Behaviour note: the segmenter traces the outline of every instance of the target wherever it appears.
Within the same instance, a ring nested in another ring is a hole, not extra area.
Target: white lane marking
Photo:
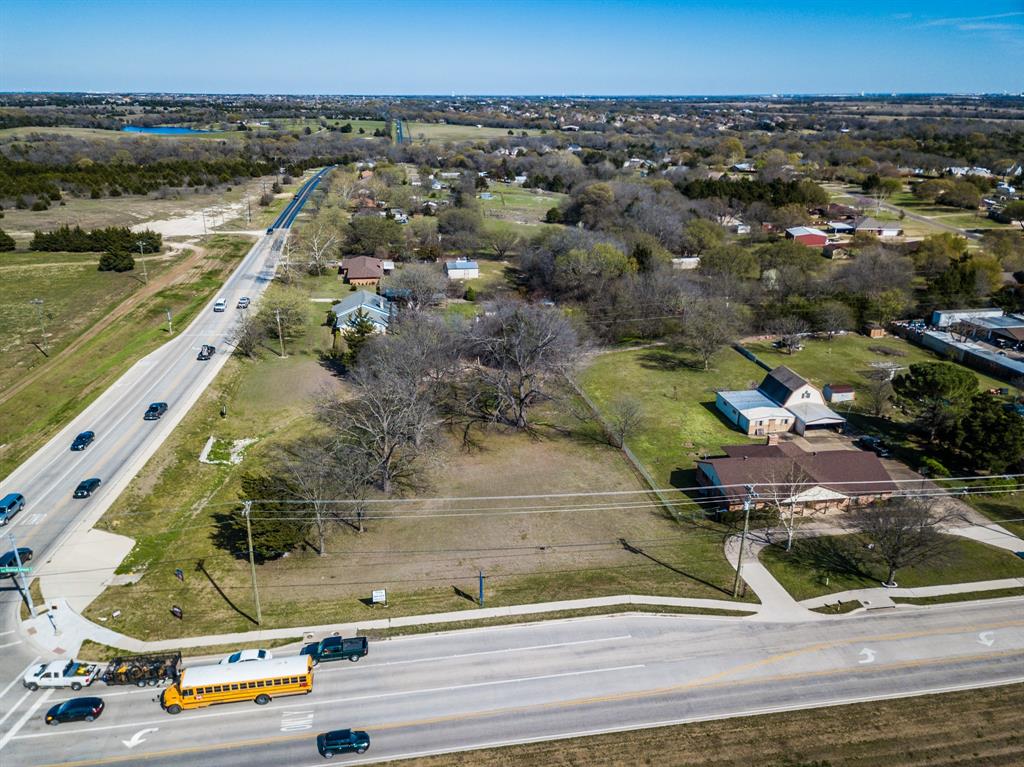
[[[49,698],[54,690],[50,689],[44,692],[27,711],[23,715],[7,733],[0,737],[0,750],[2,750],[9,742],[21,729],[29,719]]]
[[[157,732],[159,728],[154,727],[152,728],[146,728],[137,732],[128,740],[122,740],[122,742],[127,748],[131,749],[145,741],[144,735],[153,732]]]
[[[315,712],[307,710],[299,711],[286,711],[282,712],[280,732],[291,732],[312,729]]]
[[[1024,677],[979,683],[969,683],[938,688],[836,699],[812,703],[799,703],[763,708],[742,710],[721,714],[715,714],[599,728],[588,730],[559,733],[529,738],[512,739],[467,745],[451,748],[397,754],[384,757],[357,757],[346,759],[346,764],[366,764],[386,762],[466,751],[583,737],[602,734],[626,732],[677,725],[803,710],[811,710],[842,705],[899,699],[974,689],[980,689],[1024,683]],[[322,763],[312,763],[303,767],[322,767]]]
[[[7,684],[0,693],[0,699],[16,684],[20,682],[26,673],[41,660],[41,656],[36,656],[24,670]],[[10,634],[15,632],[6,632]]]
[[[995,632],[991,631],[988,631],[979,633],[978,638],[978,642],[988,647],[993,646],[995,639]]]
[[[14,712],[28,696],[32,694],[32,691],[27,690],[18,700],[7,712],[0,720],[0,725],[2,725]]]
[[[10,630],[8,631],[0,632],[0,636],[4,636],[9,635],[15,633],[15,631],[14,630]]]
[[[41,520],[45,518],[46,514],[44,513],[34,513],[29,515],[22,521],[22,525],[26,525],[29,526],[38,524]]]
[[[384,693],[354,697],[350,696],[325,700],[303,701],[300,705],[306,708],[356,701],[382,699],[438,692],[449,692],[467,689],[534,681],[644,668],[645,664],[632,665],[544,675],[466,684],[435,688],[430,688]],[[237,715],[253,715],[252,707],[202,714],[191,714],[182,720],[189,723],[194,720]],[[139,726],[167,723],[167,716],[161,719],[94,727],[89,728],[90,733],[98,731],[141,727]],[[70,728],[67,732],[53,731],[34,733],[18,736],[18,740],[66,735],[80,735],[80,731],[71,732]]]
[[[630,634],[620,636],[573,641],[569,642],[555,643],[473,652],[406,660],[364,664],[363,668],[375,668],[387,666],[404,665],[416,663],[434,662],[452,659],[457,659],[515,652],[521,652],[575,646],[605,642],[620,641],[633,638]],[[318,673],[325,672],[318,668]],[[345,667],[346,671],[352,670]]]
[[[0,644],[0,649],[17,645],[22,643],[20,639],[16,641],[3,644]]]
[[[860,652],[861,659],[857,662],[860,664],[869,664],[874,662],[876,656],[876,652],[869,648],[863,648]]]

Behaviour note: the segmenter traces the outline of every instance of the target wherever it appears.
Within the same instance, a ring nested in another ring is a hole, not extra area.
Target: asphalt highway
[[[175,328],[171,339],[138,362],[59,433],[0,483],[0,495],[18,491],[26,497],[26,506],[0,533],[0,553],[12,548],[11,535],[18,546],[31,548],[35,555],[29,565],[34,574],[45,573],[47,563],[65,540],[89,529],[141,469],[213,379],[229,357],[231,333],[242,311],[236,308],[237,299],[247,295],[255,301],[273,278],[279,248],[294,217],[327,169],[314,174],[284,210],[273,233],[260,237],[214,298],[228,301],[225,312],[214,312],[212,300],[186,328]],[[17,637],[18,608],[22,598],[12,579],[0,579],[0,721],[9,712],[14,692],[8,684],[35,657],[31,648]],[[71,495],[81,480],[97,476],[103,483],[90,498],[74,499]],[[83,451],[73,453],[69,448],[76,434],[86,430],[95,431],[96,440]],[[167,402],[169,411],[158,421],[145,421],[142,416],[150,402]],[[217,346],[217,353],[209,362],[195,359],[203,343]]]
[[[48,707],[75,694],[60,691],[26,693],[0,739],[4,760],[14,764],[105,765],[138,761],[158,765],[313,765],[323,762],[314,745],[317,732],[348,727],[368,730],[373,741],[369,753],[335,756],[335,761],[358,764],[408,756],[683,722],[1024,681],[1024,617],[1019,600],[1014,608],[1003,602],[849,616],[826,622],[773,624],[738,619],[670,616],[614,616],[484,629],[371,643],[369,656],[355,664],[343,661],[317,667],[311,695],[277,699],[262,708],[246,701],[168,715],[159,706],[154,688],[106,688],[100,682],[81,693],[102,696],[108,706],[98,721],[47,727],[41,719]]]

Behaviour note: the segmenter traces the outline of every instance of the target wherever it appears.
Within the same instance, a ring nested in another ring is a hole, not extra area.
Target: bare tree
[[[810,331],[810,327],[806,321],[793,315],[786,315],[770,322],[766,328],[769,333],[778,337],[781,344],[786,350],[788,354],[792,354],[795,349],[799,347],[800,339]]]
[[[311,233],[303,232],[307,257],[307,269],[310,275],[321,276],[326,273],[328,269],[327,262],[334,246],[339,240],[337,232],[324,222],[318,221]]]
[[[821,303],[814,314],[814,322],[816,331],[827,333],[827,337],[830,342],[838,332],[848,330],[854,327],[854,316],[848,306],[838,301],[831,300]]]
[[[279,449],[272,462],[275,469],[282,476],[298,498],[305,503],[312,526],[316,531],[318,555],[322,557],[326,554],[326,538],[331,526],[339,520],[333,502],[340,488],[339,476],[348,470],[336,461],[326,440],[313,436],[306,436]]]
[[[765,486],[757,489],[760,497],[764,498],[773,512],[774,517],[786,531],[786,551],[791,550],[798,515],[797,508],[804,505],[799,495],[814,485],[813,477],[796,461],[790,461],[785,467],[768,473],[764,478]],[[769,527],[769,537],[771,532]]]
[[[528,410],[537,403],[550,397],[549,385],[552,379],[564,378],[574,368],[579,350],[576,333],[562,313],[555,308],[515,302],[506,302],[497,305],[494,311],[475,326],[470,339],[471,352],[476,355],[475,383],[467,404],[476,419],[501,423],[519,429],[530,429]]]
[[[402,296],[411,310],[416,311],[436,305],[444,298],[447,285],[447,279],[436,266],[427,264],[407,264],[402,266],[387,280],[387,286],[401,292]]]
[[[868,377],[865,389],[865,404],[869,412],[876,417],[882,417],[889,410],[894,394],[893,386],[888,373],[880,371],[874,371]]]
[[[616,399],[611,403],[606,418],[608,425],[609,436],[612,446],[622,449],[627,439],[635,434],[642,426],[645,419],[641,406],[635,399],[623,396]]]
[[[740,332],[740,322],[735,310],[726,302],[721,299],[697,299],[685,310],[683,321],[683,341],[686,346],[696,352],[703,363],[704,370],[708,370],[711,357],[723,347],[736,339]]]
[[[941,554],[949,545],[948,539],[938,532],[937,527],[946,517],[937,514],[927,500],[913,497],[897,497],[861,508],[847,515],[847,524],[850,529],[857,531],[873,545],[873,550],[887,566],[888,572],[884,586],[896,587],[895,576],[899,569],[916,565]]]
[[[484,238],[485,243],[495,254],[498,258],[503,259],[507,256],[509,252],[516,249],[520,243],[520,238],[515,232],[507,229],[497,229],[486,234]]]
[[[254,356],[257,349],[264,338],[264,329],[263,325],[251,308],[243,313],[232,330],[228,342],[233,345],[238,353],[250,358]]]

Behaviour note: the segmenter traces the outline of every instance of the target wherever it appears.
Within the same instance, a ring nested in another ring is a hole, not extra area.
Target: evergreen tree
[[[350,366],[354,364],[358,357],[360,351],[375,333],[375,326],[369,316],[363,309],[359,309],[347,322],[346,339],[348,350],[346,364]]]
[[[16,244],[13,238],[2,229],[0,229],[0,252],[7,252],[15,250]]]

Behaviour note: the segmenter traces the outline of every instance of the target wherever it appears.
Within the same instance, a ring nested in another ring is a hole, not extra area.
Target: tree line
[[[137,252],[141,248],[144,253],[158,253],[162,247],[162,235],[147,229],[140,232],[133,231],[127,227],[107,227],[87,231],[77,225],[73,227],[63,225],[57,229],[47,232],[36,230],[28,248],[33,251],[54,252],[104,252],[108,253]]]

